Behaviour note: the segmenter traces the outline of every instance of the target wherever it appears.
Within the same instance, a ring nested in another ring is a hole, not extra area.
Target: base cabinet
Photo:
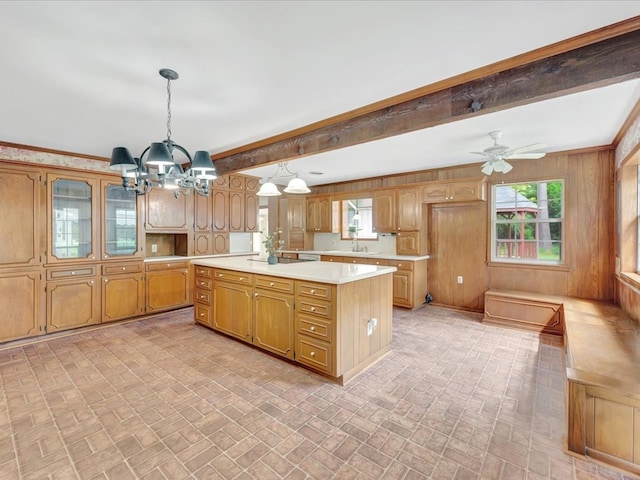
[[[188,262],[186,261],[166,262],[149,262],[146,266],[146,313],[150,313],[162,311],[188,306],[192,303],[192,282],[190,278],[189,271]]]
[[[261,348],[288,359],[293,359],[294,351],[293,319],[294,307],[294,301],[293,294],[285,294],[257,288],[254,292],[253,325],[253,344]]]
[[[102,265],[102,322],[109,322],[137,316],[145,313],[145,283],[144,270],[142,262],[130,262],[126,263]]]
[[[253,291],[251,275],[243,275],[223,270],[215,270],[212,290],[213,304],[213,309],[210,323],[211,327],[246,342],[251,343],[252,335]]]
[[[40,269],[28,271],[0,272],[0,310],[2,314],[2,321],[0,321],[0,343],[12,340],[40,335],[45,333],[42,311],[42,283]]]
[[[100,305],[100,289],[96,273],[96,265],[90,266],[83,266],[73,269],[51,269],[47,271],[46,299],[47,309],[47,333],[101,323]]]

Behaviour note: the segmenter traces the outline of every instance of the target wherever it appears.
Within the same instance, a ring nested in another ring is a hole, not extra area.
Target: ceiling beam
[[[473,117],[626,81],[640,77],[640,16],[612,26],[614,32],[623,32],[613,36],[604,29],[593,32],[598,41],[581,36],[580,46],[574,48],[577,36],[565,43],[570,47],[564,52],[555,45],[546,48],[559,52],[546,57],[539,56],[542,50],[531,52],[527,62],[507,61],[479,69],[462,81],[438,88],[447,82],[442,82],[352,112],[258,142],[211,156],[219,174],[295,159]],[[500,65],[511,67],[500,69]]]

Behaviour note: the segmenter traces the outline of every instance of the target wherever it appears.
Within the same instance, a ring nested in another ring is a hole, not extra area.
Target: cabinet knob
[[[258,293],[254,293],[254,297],[257,298],[259,297],[259,294]]]
[[[315,357],[315,353],[313,350],[311,353],[310,351],[310,356],[313,357]]]
[[[92,286],[94,283],[94,281],[92,280],[89,282]]]
[[[109,256],[105,254],[104,257],[105,259],[109,258]]]
[[[310,326],[310,331],[315,331],[315,327],[313,325],[311,328]]]
[[[126,267],[122,267],[122,271],[125,271],[126,269]]]
[[[273,287],[275,285],[274,282],[270,282],[270,286]]]
[[[220,273],[219,272],[218,277],[222,278],[224,276],[222,275],[224,274]]]
[[[105,278],[104,281],[106,284],[108,281],[108,279]]]
[[[243,281],[244,279],[244,277],[239,277],[239,281]]]
[[[315,313],[316,309],[315,307],[311,307],[310,309],[313,313],[314,311]]]
[[[200,317],[204,317],[204,313],[202,311],[199,315]]]
[[[71,275],[75,275],[76,273],[77,272],[73,271],[72,270]]]
[[[310,292],[311,294],[315,294],[316,293],[315,289],[311,289]]]

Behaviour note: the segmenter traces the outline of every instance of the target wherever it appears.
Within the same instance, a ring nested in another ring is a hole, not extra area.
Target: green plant
[[[268,255],[275,255],[276,251],[284,245],[284,241],[278,238],[278,234],[279,233],[274,233],[276,232],[265,235],[265,238],[262,243],[265,245],[265,249]]]

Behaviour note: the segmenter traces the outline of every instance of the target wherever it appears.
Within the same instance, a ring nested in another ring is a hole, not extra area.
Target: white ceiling
[[[176,69],[181,78],[172,83],[172,139],[192,152],[204,148],[214,154],[316,122],[597,28],[640,15],[640,1],[207,1],[42,1],[0,1],[0,99],[0,141],[107,157],[114,146],[127,146],[137,157],[150,142],[166,139],[166,81],[157,74],[161,67]],[[542,142],[550,152],[610,144],[640,95],[640,80],[633,81],[470,119],[289,162],[289,168],[300,173],[310,185],[481,161],[470,153],[491,146],[490,131],[503,130],[502,143],[512,147]],[[264,177],[275,174],[275,165],[244,172]]]

